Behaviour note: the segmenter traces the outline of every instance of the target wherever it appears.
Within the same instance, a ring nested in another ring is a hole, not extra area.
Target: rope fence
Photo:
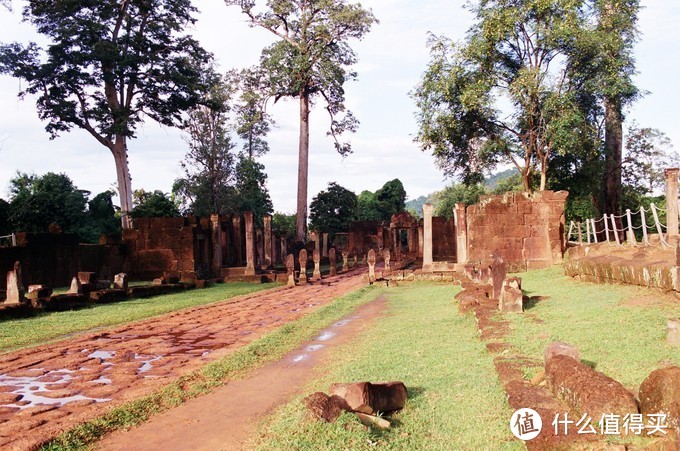
[[[641,206],[636,212],[629,209],[623,215],[605,214],[599,219],[591,218],[582,222],[571,221],[569,227],[567,235],[567,242],[574,244],[589,244],[601,242],[607,242],[622,247],[627,243],[632,246],[648,246],[659,245],[663,247],[670,247],[666,234],[667,226],[660,220],[660,212],[667,213],[667,209],[660,208],[652,202],[647,210]],[[650,239],[650,235],[655,235],[658,239]],[[680,212],[680,201],[678,201],[678,207]]]

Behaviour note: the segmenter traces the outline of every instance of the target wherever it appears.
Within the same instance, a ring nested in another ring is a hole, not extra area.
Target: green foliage
[[[272,217],[272,231],[286,238],[287,243],[291,243],[295,241],[295,236],[296,214],[287,214],[279,212],[275,212]]]
[[[46,129],[53,138],[74,128],[84,129],[114,154],[119,178],[118,182],[123,214],[130,210],[132,201],[126,143],[146,116],[171,127],[180,123],[181,113],[196,104],[201,90],[201,69],[211,57],[187,32],[195,21],[193,15],[196,11],[189,0],[155,0],[118,2],[98,1],[51,1],[29,0],[24,9],[25,21],[32,23],[49,44],[44,49],[33,42],[25,46],[17,43],[0,45],[0,72],[25,80],[19,97],[35,94],[39,118],[47,122]]]
[[[243,142],[243,152],[251,159],[261,156],[269,151],[269,146],[265,138],[274,123],[273,119],[265,111],[268,89],[266,77],[261,67],[256,67],[231,72],[227,75],[233,85],[238,86],[240,92],[240,96],[234,107],[235,113],[235,124],[236,132]]]
[[[481,342],[472,316],[460,314],[451,308],[451,297],[460,288],[426,283],[414,283],[404,287],[384,290],[387,313],[371,320],[370,333],[364,333],[332,351],[319,375],[301,391],[302,395],[293,399],[261,423],[261,429],[246,446],[250,449],[341,450],[441,450],[524,449],[524,444],[513,438],[507,425],[512,413],[508,406],[505,393],[494,369],[493,359]],[[409,393],[406,409],[388,415],[392,426],[387,431],[363,426],[354,415],[345,414],[332,423],[311,420],[301,398],[316,391],[326,392],[331,382],[400,380],[404,382]]]
[[[521,191],[524,189],[522,181],[521,176],[517,171],[513,170],[511,174],[504,178],[498,179],[495,183],[491,193],[496,194],[501,194],[506,192]],[[487,188],[488,186],[486,183],[485,185]]]
[[[161,217],[174,217],[181,216],[177,205],[167,194],[159,190],[151,192],[147,192],[142,189],[134,191],[135,206],[131,212],[132,218]]]
[[[86,222],[82,224],[80,234],[85,242],[93,243],[97,243],[98,239],[101,234],[115,234],[121,232],[121,224],[119,219],[116,215],[116,208],[113,204],[112,197],[116,194],[110,190],[98,194],[88,202],[88,217]]]
[[[253,211],[255,223],[262,227],[263,222],[262,217],[273,212],[273,206],[266,185],[267,176],[264,170],[264,165],[242,155],[241,155],[236,166],[236,181],[235,186],[238,202],[238,211]]]
[[[417,103],[419,128],[417,138],[423,150],[431,150],[447,175],[460,175],[464,183],[470,185],[481,182],[483,171],[492,168],[501,160],[511,161],[520,169],[525,190],[530,190],[531,174],[538,167],[540,175],[539,188],[544,190],[549,159],[555,154],[567,154],[573,149],[572,136],[576,130],[578,135],[587,136],[593,133],[579,105],[577,87],[566,78],[567,61],[574,37],[581,31],[580,3],[569,0],[540,1],[536,0],[522,0],[513,2],[496,2],[480,1],[472,8],[477,20],[464,42],[455,43],[443,37],[430,37],[431,60],[420,84],[412,94]],[[513,115],[501,111],[500,104],[511,105]]]
[[[364,189],[357,198],[357,208],[356,217],[358,221],[381,221],[382,217],[375,197],[375,193]]]
[[[0,198],[0,236],[4,236],[12,233],[12,228],[10,222],[10,204],[5,200]]]
[[[336,233],[348,231],[350,222],[355,220],[357,205],[357,197],[355,193],[331,181],[328,186],[327,190],[319,192],[313,199],[310,205],[310,225],[313,230],[329,233],[332,239]]]
[[[267,2],[267,9],[263,12],[254,12],[255,1],[226,0],[227,5],[238,5],[253,25],[260,26],[274,34],[281,39],[263,50],[260,64],[267,78],[267,85],[277,100],[283,97],[312,98],[320,96],[325,100],[331,120],[329,134],[334,136],[337,151],[345,155],[351,151],[350,143],[341,143],[338,138],[345,131],[353,132],[359,123],[345,107],[343,86],[346,81],[356,78],[356,73],[346,69],[356,62],[356,56],[348,43],[348,39],[361,39],[376,21],[372,13],[362,8],[360,4],[351,4],[344,0],[317,0],[298,3],[285,0],[275,0]]]
[[[399,179],[394,179],[387,182],[380,189],[375,192],[375,200],[381,220],[388,222],[393,214],[399,213],[405,210],[405,205],[406,193],[402,183]]]
[[[183,212],[201,216],[208,216],[214,213],[223,214],[235,211],[235,193],[230,183],[233,177],[234,157],[231,151],[235,146],[229,135],[230,129],[228,114],[231,108],[230,100],[234,93],[234,87],[226,82],[224,78],[213,71],[208,71],[205,77],[210,88],[204,95],[201,105],[190,110],[183,127],[187,135],[186,140],[190,148],[181,164],[186,176],[176,180],[173,185],[173,192],[181,202]]]
[[[634,122],[628,130],[625,156],[622,163],[622,180],[624,184],[641,195],[651,194],[665,186],[664,168],[678,167],[680,160],[678,153],[673,150],[671,141],[661,130],[650,128],[640,128]]]
[[[454,214],[455,204],[462,203],[469,205],[476,204],[479,200],[480,196],[486,194],[484,186],[480,184],[470,186],[463,184],[452,184],[441,191],[437,193],[437,205],[435,209],[434,215],[440,217],[451,218]]]
[[[11,196],[9,220],[14,231],[37,232],[46,232],[56,227],[66,233],[78,233],[82,224],[86,221],[86,208],[89,192],[77,189],[69,177],[64,174],[56,174],[51,172],[41,176],[18,173],[10,182],[10,190]]]

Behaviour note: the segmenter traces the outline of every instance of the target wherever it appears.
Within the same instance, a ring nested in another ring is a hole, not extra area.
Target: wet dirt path
[[[96,445],[95,449],[102,451],[159,449],[166,450],[231,450],[242,449],[243,443],[254,432],[258,420],[278,406],[286,402],[311,380],[318,376],[323,363],[333,348],[349,342],[370,327],[375,319],[383,313],[386,307],[385,299],[381,297],[357,309],[354,313],[324,330],[313,340],[306,343],[280,360],[255,371],[245,379],[229,381],[225,386],[206,396],[195,398],[180,406],[155,417],[139,427],[131,430],[114,432]]]
[[[227,355],[283,324],[299,318],[330,302],[334,298],[364,286],[361,270],[326,279],[323,283],[296,287],[292,289],[280,288],[238,297],[225,302],[190,309],[33,348],[0,355],[0,449],[30,449],[54,437],[64,430],[91,419],[120,404],[150,393],[180,376]]]

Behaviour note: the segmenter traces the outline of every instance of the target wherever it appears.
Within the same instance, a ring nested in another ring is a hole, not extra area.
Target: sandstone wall
[[[440,217],[432,217],[432,224],[433,257],[434,261],[445,261],[454,262],[456,259],[456,243],[455,222],[453,218],[447,220],[446,218]]]
[[[512,272],[538,268],[544,268],[560,262],[565,248],[564,235],[565,220],[564,209],[568,193],[564,191],[555,192],[543,191],[544,192],[526,193],[518,192],[492,196],[483,196],[479,203],[467,208],[468,239],[468,261],[473,263],[489,259],[495,252],[508,263],[508,270]]]
[[[13,268],[15,261],[21,261],[23,282],[26,287],[31,284],[43,284],[53,287],[62,287],[69,286],[71,279],[80,271],[96,272],[101,279],[112,280],[114,274],[122,271],[125,252],[124,247],[116,240],[106,240],[98,245],[80,244],[77,236],[73,234],[31,233],[17,233],[17,247],[0,248],[0,290],[5,290],[6,280],[5,274]]]
[[[161,277],[165,271],[193,271],[209,264],[211,256],[210,224],[208,218],[183,217],[173,218],[135,218],[133,229],[123,230],[123,240],[127,249],[127,256],[124,269],[132,278],[146,280]]]

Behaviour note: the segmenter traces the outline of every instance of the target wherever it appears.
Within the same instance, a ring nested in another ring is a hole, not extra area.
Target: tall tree
[[[550,159],[557,152],[561,152],[560,141],[563,136],[588,126],[575,98],[574,87],[567,76],[566,59],[571,44],[580,26],[580,0],[479,0],[472,9],[478,19],[464,42],[455,43],[443,37],[430,39],[431,60],[420,84],[413,93],[418,109],[419,130],[417,138],[424,150],[432,150],[447,175],[462,175],[465,184],[481,183],[483,170],[493,168],[500,159],[512,162],[521,174],[525,190],[529,190],[532,173],[537,166],[540,172],[540,189],[545,190]],[[512,108],[512,115],[502,110],[508,107]]]
[[[344,0],[269,0],[264,11],[255,11],[256,0],[225,0],[225,4],[239,6],[252,25],[266,29],[278,37],[279,41],[263,50],[261,65],[268,76],[268,84],[276,101],[283,97],[298,98],[300,107],[300,121],[296,232],[296,240],[304,242],[306,238],[310,106],[315,97],[323,97],[331,120],[329,134],[334,138],[337,151],[344,155],[351,152],[350,144],[339,142],[339,135],[346,131],[354,131],[359,123],[351,113],[345,109],[343,84],[347,81],[356,78],[356,74],[347,68],[356,62],[356,55],[348,43],[349,39],[361,39],[376,21],[371,11],[363,9],[360,4],[352,4]]]
[[[178,217],[180,213],[176,203],[169,195],[159,190],[148,192],[143,189],[139,189],[134,191],[134,200],[135,206],[131,212],[132,218],[155,217]]]
[[[677,167],[680,162],[680,157],[673,147],[670,139],[660,130],[647,127],[640,127],[634,122],[628,129],[627,135],[625,156],[622,160],[622,183],[642,195],[651,195],[656,189],[664,188],[665,184],[664,168]]]
[[[623,108],[638,96],[638,91],[632,80],[635,70],[633,47],[637,38],[637,17],[640,7],[639,0],[594,0],[595,12],[599,17],[596,31],[597,39],[600,45],[597,57],[591,61],[597,64],[599,88],[604,102],[604,129],[605,161],[603,191],[603,209],[606,214],[621,214],[621,179],[623,136]]]
[[[255,67],[229,72],[228,77],[234,86],[238,86],[239,97],[235,104],[234,109],[236,132],[243,143],[243,152],[251,159],[262,156],[269,151],[269,145],[265,138],[274,123],[273,119],[266,111],[266,105],[268,98],[267,92],[268,90],[266,78],[261,67]]]
[[[234,86],[218,74],[209,71],[206,77],[210,88],[204,94],[204,98],[201,104],[190,110],[182,128],[187,134],[186,141],[189,147],[184,159],[180,164],[185,172],[185,177],[175,180],[173,187],[173,191],[181,201],[184,211],[201,216],[207,216],[213,213],[223,214],[233,212],[235,197],[232,185],[235,155],[231,151],[235,146],[230,136],[232,126],[229,122],[229,113],[232,108],[231,101],[236,92]]]
[[[145,115],[165,125],[171,126],[179,123],[180,113],[194,105],[198,100],[201,67],[209,60],[209,56],[185,30],[196,21],[193,16],[196,10],[189,0],[152,0],[98,1],[89,0],[55,1],[29,0],[23,12],[24,19],[35,25],[38,32],[50,40],[45,50],[33,42],[26,46],[16,43],[0,46],[0,73],[6,73],[28,81],[20,96],[36,95],[39,118],[48,122],[46,128],[53,138],[75,127],[84,129],[112,153],[116,166],[123,227],[130,227],[128,215],[132,208],[132,188],[127,156],[127,144]]]

